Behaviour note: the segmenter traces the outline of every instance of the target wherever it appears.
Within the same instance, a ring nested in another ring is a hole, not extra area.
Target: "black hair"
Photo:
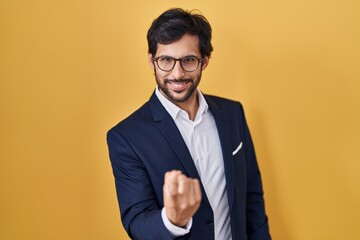
[[[211,43],[212,30],[210,25],[206,18],[202,14],[193,13],[192,11],[184,10],[180,8],[173,8],[166,11],[153,21],[151,26],[148,31],[147,35],[148,45],[148,52],[155,56],[157,49],[157,43],[166,45],[178,41],[185,34],[195,35],[199,37],[199,47],[202,57],[206,56],[210,57],[211,53],[213,50]]]

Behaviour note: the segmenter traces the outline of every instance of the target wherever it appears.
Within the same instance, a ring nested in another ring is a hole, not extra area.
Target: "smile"
[[[188,83],[192,82],[189,80],[185,80],[187,81],[169,81],[165,82],[168,83],[170,88],[174,91],[181,91],[186,89],[188,84]]]

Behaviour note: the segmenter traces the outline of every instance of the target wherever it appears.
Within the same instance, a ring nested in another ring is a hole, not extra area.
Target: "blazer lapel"
[[[221,144],[222,151],[224,163],[225,174],[227,191],[230,209],[233,205],[234,193],[234,165],[231,146],[232,146],[231,141],[231,132],[229,128],[229,124],[227,121],[225,113],[221,109],[217,104],[213,102],[210,98],[205,95],[206,100],[209,106],[209,108],[213,115],[215,120],[220,140]]]
[[[194,178],[200,179],[199,175],[196,168],[190,153],[174,121],[161,104],[157,98],[155,94],[153,94],[149,101],[151,109],[153,113],[153,118],[156,123],[159,130],[164,136],[178,157],[180,161],[188,176]]]

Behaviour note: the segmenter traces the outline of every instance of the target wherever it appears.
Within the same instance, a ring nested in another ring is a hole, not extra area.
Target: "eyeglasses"
[[[158,57],[152,59],[162,71],[169,72],[173,70],[178,60],[180,63],[181,68],[186,72],[191,72],[195,71],[204,60],[204,58],[200,59],[194,56],[189,56],[182,58],[177,59],[167,56],[162,56]]]

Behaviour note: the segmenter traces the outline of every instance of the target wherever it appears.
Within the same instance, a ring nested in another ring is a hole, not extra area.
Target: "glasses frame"
[[[205,59],[206,58],[199,58],[195,56],[188,56],[181,58],[175,58],[168,56],[158,56],[160,57],[155,57],[151,59],[155,62],[159,69],[165,72],[171,72],[174,68],[176,64],[177,61],[179,61],[181,67],[184,72],[193,72],[197,70],[199,66]],[[182,60],[188,58],[194,58],[198,60],[198,64],[195,69],[191,71],[185,70],[182,64]],[[169,58],[173,60],[174,60],[174,62],[173,67],[169,70],[165,70],[160,67],[157,60],[161,58]]]

